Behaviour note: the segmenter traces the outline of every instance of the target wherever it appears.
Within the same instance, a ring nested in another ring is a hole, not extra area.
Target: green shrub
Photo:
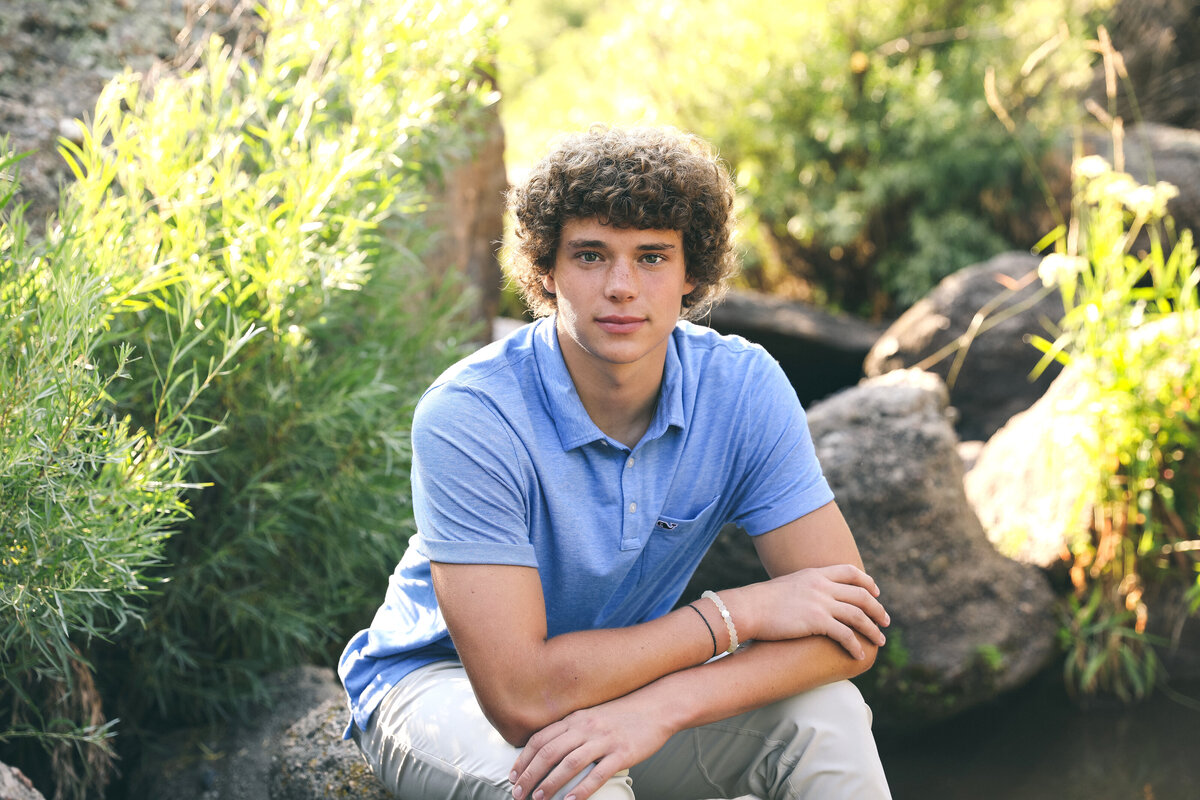
[[[1075,57],[1082,42],[1060,36],[1064,19],[1086,26],[1106,0],[1008,0],[1002,3],[921,2],[829,4],[812,0],[704,0],[688,4],[626,0],[583,12],[574,4],[556,16],[544,0],[517,0],[501,49],[507,124],[518,147],[538,147],[549,131],[577,128],[596,120],[668,122],[691,130],[713,141],[733,167],[747,203],[748,245],[745,279],[751,286],[795,294],[861,314],[885,317],[917,300],[946,274],[1008,248],[1028,248],[1046,228],[1043,191],[1029,176],[1027,157],[1041,158],[1072,112],[1062,98],[1091,78]],[[987,68],[993,66],[996,91],[1025,112],[1015,137],[990,113],[982,89]],[[1034,60],[1026,55],[1045,40],[1055,44]]]
[[[187,515],[182,498],[190,453],[213,431],[190,417],[186,410],[225,368],[244,340],[238,337],[212,348],[217,360],[203,367],[178,365],[180,350],[211,332],[184,329],[174,351],[164,353],[159,367],[179,370],[180,382],[158,397],[159,418],[149,427],[114,412],[111,397],[127,379],[137,355],[107,328],[114,315],[143,301],[148,292],[169,293],[171,270],[146,271],[144,275],[99,271],[81,243],[78,214],[68,212],[47,238],[31,245],[20,209],[7,209],[16,189],[15,174],[0,196],[0,487],[0,720],[0,745],[8,760],[18,759],[37,778],[49,778],[36,765],[47,763],[57,784],[56,799],[102,790],[112,773],[111,725],[98,694],[88,653],[98,640],[107,640],[144,620],[146,599],[156,586],[153,569],[162,563],[166,540]],[[13,166],[16,158],[0,158],[0,175]]]
[[[1110,693],[1129,701],[1146,696],[1163,677],[1148,633],[1152,614],[1167,620],[1196,614],[1200,607],[1200,356],[1195,344],[1200,338],[1200,271],[1191,231],[1176,232],[1165,208],[1177,189],[1163,182],[1147,187],[1095,155],[1074,162],[1075,199],[1071,221],[1051,233],[1043,243],[1056,246],[1038,270],[1046,283],[1060,288],[1066,312],[1054,341],[1037,340],[1046,356],[1071,363],[1084,385],[1077,412],[1095,422],[1081,442],[1090,463],[1096,464],[1098,480],[1079,504],[1093,509],[1091,526],[1069,543],[1073,559],[1071,574],[1076,592],[1062,636],[1067,649],[1066,674],[1069,686],[1083,695]],[[1122,68],[1104,35],[1095,44],[1116,75]],[[1111,120],[1115,153],[1122,153],[1122,122]]]
[[[175,283],[112,322],[114,332],[133,344],[142,359],[126,366],[130,379],[112,391],[119,409],[142,425],[162,417],[157,398],[182,378],[158,368],[193,323],[216,330],[262,328],[239,355],[237,372],[223,375],[190,411],[223,427],[195,459],[189,481],[213,485],[188,497],[193,517],[168,544],[169,567],[143,627],[128,628],[105,655],[107,688],[127,718],[162,712],[179,721],[230,713],[249,697],[264,697],[263,675],[301,660],[331,661],[341,644],[369,613],[412,528],[407,486],[409,418],[417,395],[459,351],[471,330],[463,312],[466,289],[455,275],[430,275],[419,259],[430,238],[422,216],[443,167],[468,153],[484,110],[494,100],[485,71],[499,4],[452,2],[428,6],[392,0],[278,0],[263,8],[265,34],[258,48],[237,59],[214,38],[195,73],[159,80],[149,92],[130,74],[112,82],[101,96],[83,146],[67,152],[78,177],[70,198],[87,221],[82,245],[99,262],[174,268]],[[224,344],[216,334],[192,343],[185,364],[207,365]]]

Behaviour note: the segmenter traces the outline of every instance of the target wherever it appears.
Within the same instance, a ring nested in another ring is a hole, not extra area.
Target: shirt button
[[[637,503],[632,501],[629,505],[628,509],[630,513],[635,513],[637,509]]]
[[[633,457],[629,457],[626,463],[626,467],[628,468],[632,468],[633,467],[635,463],[635,459]]]

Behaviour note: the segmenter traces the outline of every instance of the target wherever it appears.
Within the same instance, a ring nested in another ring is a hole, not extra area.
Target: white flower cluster
[[[1075,179],[1085,181],[1084,201],[1090,204],[1097,204],[1107,199],[1114,199],[1143,221],[1164,216],[1167,211],[1167,202],[1179,194],[1177,186],[1161,180],[1153,186],[1140,184],[1128,173],[1114,171],[1109,163],[1101,156],[1091,155],[1076,160],[1071,167]]]

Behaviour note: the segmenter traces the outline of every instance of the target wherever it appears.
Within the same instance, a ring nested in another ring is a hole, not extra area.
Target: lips
[[[603,330],[609,333],[616,334],[627,334],[632,333],[638,330],[646,323],[646,319],[642,317],[615,315],[611,315],[596,319],[597,325]]]

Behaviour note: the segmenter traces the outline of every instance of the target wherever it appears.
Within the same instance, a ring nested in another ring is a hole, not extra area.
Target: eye
[[[647,253],[642,260],[651,265],[656,265],[661,263],[666,260],[666,256],[659,253]]]
[[[576,257],[583,262],[590,264],[599,262],[602,259],[599,253],[592,251],[583,251],[578,253]]]

